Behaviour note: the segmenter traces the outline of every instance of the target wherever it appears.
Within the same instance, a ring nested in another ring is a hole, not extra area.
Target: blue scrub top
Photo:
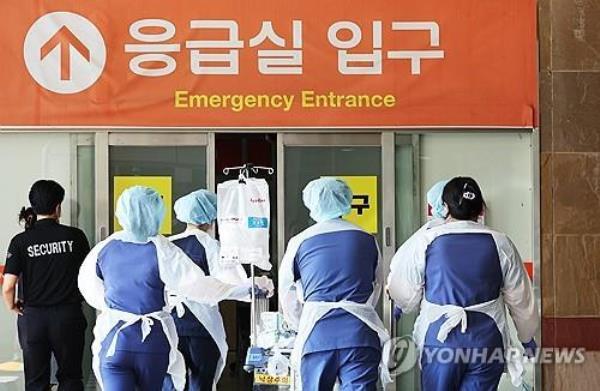
[[[497,247],[492,235],[485,233],[463,233],[459,234],[447,234],[437,237],[428,247],[426,253],[425,282],[425,297],[429,302],[440,305],[453,305],[465,307],[493,300],[499,297],[503,283],[503,276]],[[494,348],[503,346],[502,337],[493,319],[482,313],[467,310],[467,328],[466,333],[462,334],[459,327],[452,330],[444,343],[438,341],[436,337],[440,327],[445,317],[441,318],[430,326],[426,335],[425,346],[476,348]]]
[[[346,300],[361,303],[365,303],[373,292],[373,284],[379,256],[374,236],[359,230],[342,230],[314,235],[304,240],[297,251],[294,263],[294,280],[301,279],[305,301],[313,301],[336,302]],[[334,309],[317,322],[304,347],[304,353],[359,347],[372,347],[380,350],[380,343],[377,333],[353,315],[342,309]]]
[[[199,267],[203,270],[204,274],[208,276],[210,275],[210,271],[204,246],[199,242],[195,235],[192,235],[174,240],[173,243],[185,252],[188,257]],[[211,337],[210,334],[206,329],[187,307],[184,303],[186,310],[183,317],[179,318],[175,310],[172,313],[177,331],[179,336],[194,337]]]
[[[152,242],[142,244],[126,242],[116,239],[111,241],[99,252],[96,269],[97,276],[104,281],[105,291],[105,301],[108,307],[117,310],[134,314],[147,314],[162,310],[165,305],[165,286],[160,277],[156,247]],[[153,353],[158,352],[164,353],[170,350],[169,344],[160,322],[155,322],[148,337],[142,343],[141,321],[122,330],[119,335],[116,350]],[[119,322],[111,331],[103,343],[103,348],[109,342],[116,331],[124,322]]]

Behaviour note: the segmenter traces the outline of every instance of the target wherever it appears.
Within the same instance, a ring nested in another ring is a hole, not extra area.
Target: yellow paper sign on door
[[[114,176],[114,206],[116,209],[117,201],[123,192],[127,189],[134,186],[144,186],[152,188],[158,192],[162,196],[165,206],[165,216],[161,226],[160,233],[164,235],[170,235],[172,232],[172,178],[169,176]],[[115,215],[114,220],[114,232],[121,230],[122,229]]]
[[[343,218],[361,227],[367,232],[375,235],[378,231],[378,189],[377,176],[338,176],[337,178],[345,181],[352,190],[353,193],[352,212]]]

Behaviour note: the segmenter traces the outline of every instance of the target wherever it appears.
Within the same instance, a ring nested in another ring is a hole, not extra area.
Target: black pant
[[[80,304],[72,304],[46,307],[25,307],[23,315],[18,317],[18,329],[20,345],[23,351],[26,391],[48,391],[50,384],[50,366],[51,354],[53,354],[58,365],[57,377],[60,391],[83,391],[82,363],[85,338],[85,331],[87,324]]]

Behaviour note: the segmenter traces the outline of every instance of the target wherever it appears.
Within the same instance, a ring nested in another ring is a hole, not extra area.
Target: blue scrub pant
[[[375,348],[367,347],[352,348],[340,349],[305,354],[301,361],[301,376],[303,389],[309,391],[331,391],[339,378],[340,389],[344,391],[375,391],[379,377],[379,366],[381,359],[381,351]]]
[[[163,353],[131,352],[130,351],[117,350],[112,357],[107,357],[103,354],[100,365],[101,375],[105,391],[132,391],[136,390],[151,391],[160,391],[168,368],[169,360],[169,352]]]
[[[187,370],[186,391],[211,391],[216,373],[217,365],[221,356],[218,346],[211,337],[192,337],[180,336],[178,347],[184,358]],[[164,382],[163,391],[173,391],[174,387],[170,376],[167,376]]]
[[[459,362],[462,360],[451,360],[445,359],[439,348],[428,347],[430,355],[423,354],[421,361],[422,370],[421,375],[421,387],[422,391],[496,391],[504,369],[504,363],[496,361],[488,362]]]

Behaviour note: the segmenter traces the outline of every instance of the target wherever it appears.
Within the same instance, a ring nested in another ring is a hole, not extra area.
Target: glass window
[[[111,146],[109,151],[110,191],[109,199],[110,205],[110,228],[113,233],[114,212],[114,178],[118,176],[159,176],[171,178],[171,189],[173,202],[178,198],[207,185],[206,172],[206,147],[202,146]],[[185,228],[184,224],[178,222],[173,213],[171,221],[172,221],[171,233],[182,232]]]
[[[311,180],[326,176],[377,176],[378,199],[381,200],[381,151],[380,147],[358,146],[347,147],[329,146],[318,147],[290,146],[285,148],[285,242],[309,226],[313,223],[309,216],[309,212],[304,206],[302,199],[302,190]],[[381,208],[378,208],[378,220],[377,235],[381,242]]]

